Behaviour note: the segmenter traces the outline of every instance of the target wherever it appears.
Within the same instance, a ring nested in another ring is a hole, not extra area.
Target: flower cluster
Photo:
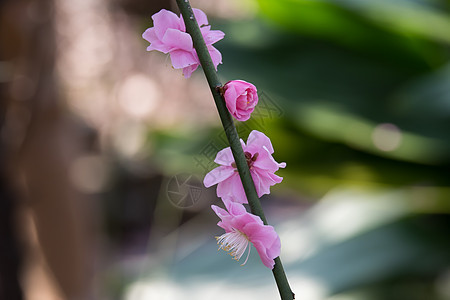
[[[217,184],[217,196],[223,200],[226,210],[214,205],[210,206],[221,220],[218,224],[226,232],[217,238],[219,248],[226,251],[238,261],[248,249],[247,259],[253,243],[264,265],[270,269],[274,268],[274,259],[280,255],[280,240],[273,227],[264,224],[260,217],[247,212],[243,204],[248,202],[230,147],[220,151],[214,160],[219,166],[207,174],[204,179],[204,186],[209,187]],[[175,69],[182,69],[185,77],[190,77],[200,64],[191,36],[186,31],[184,19],[167,10],[162,10],[152,16],[154,26],[146,30],[143,34],[143,38],[151,43],[147,50],[156,50],[170,55],[172,64]],[[284,168],[287,164],[276,162],[272,155],[274,151],[271,141],[266,135],[254,129],[250,134],[245,144],[241,139],[241,143],[258,196],[270,193],[270,187],[281,182],[283,178],[274,174],[280,168]],[[226,83],[220,90],[223,98],[230,114],[238,121],[248,121],[258,102],[257,90],[254,85],[242,80],[233,80]],[[222,62],[221,53],[211,45],[224,38],[224,33],[217,30],[211,30],[205,13],[198,9],[193,9],[194,14],[215,68]]]
[[[219,248],[230,252],[234,259],[239,260],[245,251],[250,242],[254,245],[264,265],[272,269],[274,265],[274,259],[280,255],[280,241],[272,226],[265,225],[259,217],[246,212],[243,203],[248,203],[230,147],[220,150],[214,161],[221,165],[208,173],[204,179],[204,185],[208,187],[217,184],[217,196],[222,199],[228,212],[216,206],[211,207],[222,220],[217,224],[227,232],[218,238]],[[261,132],[255,130],[250,133],[246,145],[241,139],[241,143],[258,196],[270,193],[270,187],[282,181],[282,177],[273,174],[280,168],[284,168],[286,164],[276,162],[272,156],[274,152],[270,139]]]

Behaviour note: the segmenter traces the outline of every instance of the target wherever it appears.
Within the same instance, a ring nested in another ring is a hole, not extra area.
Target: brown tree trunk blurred
[[[10,205],[9,212],[13,214],[12,204],[19,206],[17,199],[22,200],[20,206],[29,211],[28,215],[32,216],[38,239],[38,250],[31,248],[27,249],[28,257],[34,257],[33,251],[41,251],[53,279],[53,284],[63,299],[90,299],[90,282],[92,275],[88,253],[89,238],[87,234],[86,218],[82,213],[84,198],[72,187],[68,174],[69,165],[76,156],[80,146],[79,130],[73,124],[59,99],[57,82],[54,75],[54,65],[56,56],[54,18],[54,4],[52,0],[21,0],[7,1],[3,0],[0,4],[0,72],[3,91],[1,106],[4,116],[1,129],[2,158],[5,163],[0,167],[7,180],[2,180],[14,190],[15,201],[5,202],[2,195],[2,208]],[[12,272],[14,278],[0,277],[0,293],[3,285],[14,283],[17,277]],[[0,297],[7,300],[21,299],[20,292],[15,292],[17,296]],[[12,263],[11,270],[17,271],[18,267],[17,261]],[[33,295],[28,294],[26,298],[33,299]],[[0,253],[3,260],[6,253]],[[15,229],[9,228],[13,235]],[[24,227],[24,223],[17,226]]]
[[[14,227],[15,203],[16,205],[15,199],[9,189],[4,173],[0,169],[0,299],[5,299],[18,300],[23,299],[22,292],[19,281],[20,255],[17,238]],[[0,166],[4,166],[4,156],[0,153]]]

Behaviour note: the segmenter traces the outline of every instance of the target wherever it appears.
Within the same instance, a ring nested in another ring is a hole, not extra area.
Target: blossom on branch
[[[286,163],[279,163],[275,161],[272,155],[274,152],[270,139],[264,134],[258,131],[254,130],[249,135],[246,145],[241,138],[241,143],[256,190],[259,197],[270,192],[270,187],[281,182],[283,178],[274,174],[278,170],[285,167]],[[226,202],[233,201],[231,202],[247,203],[247,199],[236,166],[230,147],[227,147],[218,153],[214,161],[221,166],[214,169],[207,174],[204,179],[204,185],[207,187],[217,184],[217,196],[222,198]]]
[[[173,67],[176,69],[183,69],[183,73],[186,78],[190,77],[193,71],[195,71],[200,64],[196,51],[193,46],[193,42],[191,36],[187,33],[184,21],[181,14],[179,18],[174,12],[163,9],[152,16],[154,26],[147,29],[141,36],[151,44],[147,47],[147,51],[156,50],[166,54],[169,53]],[[217,69],[218,64],[222,63],[222,57],[220,52],[211,45],[220,40],[224,37],[224,32],[217,30],[211,30],[211,26],[208,23],[207,17],[205,13],[199,9],[194,8],[193,11],[199,26],[215,68]]]
[[[277,234],[272,226],[264,224],[260,217],[247,212],[242,204],[231,202],[226,202],[226,210],[214,205],[211,206],[213,210],[221,220],[216,224],[225,230],[224,234],[216,238],[221,249],[227,251],[237,262],[241,258],[248,248],[247,258],[242,265],[246,263],[250,254],[251,244],[253,244],[259,255],[263,264],[272,270],[274,266],[274,259],[280,255],[281,243]]]
[[[227,108],[232,115],[239,121],[247,121],[254,110],[258,102],[258,96],[256,87],[252,84],[242,80],[233,80],[226,83],[223,88],[223,96],[225,100]]]

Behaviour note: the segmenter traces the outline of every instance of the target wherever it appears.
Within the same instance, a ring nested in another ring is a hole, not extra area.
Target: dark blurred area
[[[253,252],[244,268],[217,250],[213,236],[221,233],[209,205],[218,203],[214,188],[206,189],[201,185],[203,175],[214,167],[214,155],[227,145],[207,86],[200,69],[189,80],[172,68],[166,55],[145,51],[147,44],[140,36],[152,24],[151,15],[163,8],[177,12],[175,1],[105,0],[67,1],[63,0],[0,0],[0,300],[101,299],[277,299],[274,280]],[[260,102],[250,121],[236,125],[243,140],[254,129],[265,132],[272,140],[277,161],[287,162],[287,168],[278,172],[285,180],[261,199],[267,215],[282,239],[282,259],[297,299],[363,300],[371,299],[450,300],[450,137],[450,1],[428,0],[225,1],[191,0],[191,4],[206,11],[213,29],[223,30],[227,36],[216,45],[224,57],[218,69],[221,80],[244,79],[258,86]]]

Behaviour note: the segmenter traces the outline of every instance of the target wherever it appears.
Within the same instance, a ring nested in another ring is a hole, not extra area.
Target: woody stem
[[[194,47],[196,51],[211,91],[224,129],[233,154],[239,175],[252,213],[258,216],[263,220],[265,225],[267,222],[258,197],[249,169],[233,120],[227,108],[224,100],[220,92],[222,85],[218,77],[213,63],[190,4],[188,0],[176,0],[177,4],[180,10],[186,25],[186,29],[192,38]],[[272,271],[282,300],[289,300],[294,299],[294,295],[290,287],[285,274],[280,258],[278,256],[275,260],[275,265]]]

